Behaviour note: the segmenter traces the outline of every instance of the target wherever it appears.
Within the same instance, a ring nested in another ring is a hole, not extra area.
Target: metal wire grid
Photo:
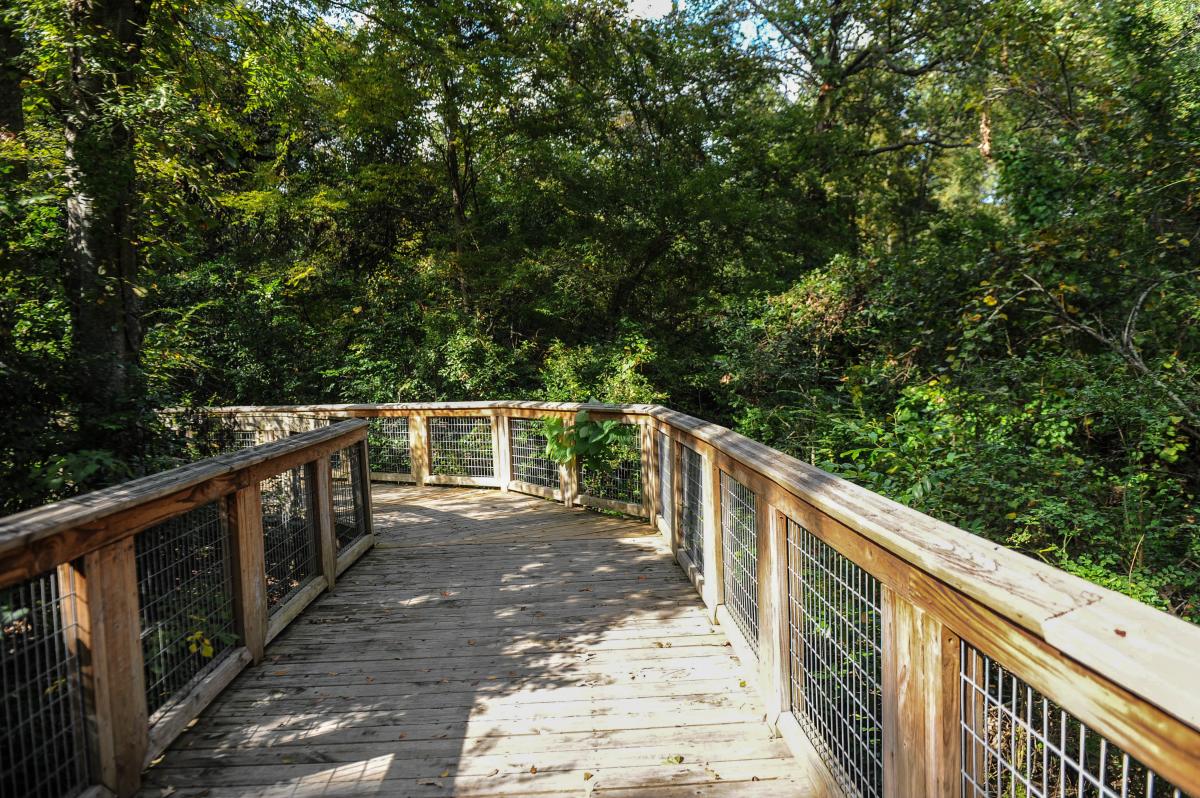
[[[666,434],[660,431],[656,436],[657,444],[659,488],[659,514],[670,529],[673,521],[673,488],[672,481],[673,477],[672,460],[672,448],[671,441]]]
[[[305,467],[300,466],[261,482],[266,582],[268,604],[272,613],[276,611],[295,593],[318,574],[315,530],[311,516],[310,493]]]
[[[510,418],[509,422],[510,442],[512,465],[512,475],[515,480],[551,488],[559,488],[559,477],[558,464],[546,456],[547,440],[541,431],[541,422],[537,420]]]
[[[699,453],[689,447],[681,444],[681,492],[680,523],[684,547],[694,566],[702,573],[704,569],[703,520],[703,458]]]
[[[337,551],[340,553],[367,534],[366,512],[360,468],[361,464],[360,450],[357,444],[331,454],[332,500]]]
[[[962,794],[968,798],[1009,796],[1025,798],[1180,798],[1184,793],[1160,777],[965,641],[961,643],[961,668]]]
[[[3,694],[3,722],[0,726],[0,795],[45,798],[74,795],[88,785],[88,759],[83,731],[83,718],[78,679],[78,665],[67,646],[67,638],[74,635],[74,591],[69,581],[64,585],[53,571],[0,592],[0,690]]]
[[[232,432],[232,442],[231,451],[238,451],[253,447],[258,444],[258,431],[253,429],[234,429]]]
[[[400,474],[412,474],[412,467],[409,428],[409,421],[407,417],[383,417],[369,419],[368,440],[371,471],[377,473]]]
[[[725,473],[721,472],[721,493],[724,587],[726,607],[751,647],[757,654],[758,634],[758,592],[757,569],[756,496],[752,491]]]
[[[642,499],[642,490],[640,426],[636,424],[619,424],[606,456],[595,458],[592,462],[581,462],[579,471],[580,491],[582,495],[640,505]]]
[[[228,532],[217,503],[210,503],[137,534],[135,542],[142,643],[148,711],[152,714],[182,698],[192,680],[211,669],[237,642],[233,611],[233,589],[230,568]]]
[[[878,797],[883,793],[882,734],[881,591],[878,581],[798,523],[786,519],[788,586],[789,660],[791,709],[848,795]]]
[[[490,419],[486,417],[430,417],[428,427],[431,455],[432,473],[436,475],[454,476],[493,477],[494,473],[491,426]]]

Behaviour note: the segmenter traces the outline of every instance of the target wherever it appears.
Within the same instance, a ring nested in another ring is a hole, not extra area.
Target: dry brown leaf
[[[530,770],[528,771],[532,774],[537,774],[538,770],[536,766],[531,766]]]

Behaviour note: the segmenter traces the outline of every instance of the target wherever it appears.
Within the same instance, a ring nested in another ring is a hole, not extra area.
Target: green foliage
[[[598,421],[592,420],[587,410],[579,410],[571,423],[559,418],[548,418],[541,422],[541,433],[547,441],[545,452],[546,457],[555,462],[566,465],[573,462],[588,463],[598,463],[611,454],[611,450],[618,438],[620,422],[612,420]]]
[[[1194,3],[1146,0],[1083,9],[1061,0],[905,4],[790,2],[688,4],[662,20],[633,19],[619,3],[389,2],[155,5],[136,72],[107,109],[136,129],[138,293],[144,330],[138,407],[105,422],[138,432],[141,454],[121,457],[80,432],[66,236],[66,145],[60,111],[70,74],[63,4],[32,0],[5,16],[20,34],[21,129],[0,137],[0,376],[10,410],[0,436],[4,510],[14,510],[173,463],[190,454],[147,419],[155,407],[204,404],[529,398],[666,403],[737,429],[938,517],[1193,620],[1200,620],[1200,34]],[[584,419],[546,429],[552,459],[620,463],[619,428]]]

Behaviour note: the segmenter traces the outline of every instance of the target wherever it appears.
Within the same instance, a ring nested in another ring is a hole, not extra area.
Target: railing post
[[[148,713],[140,632],[138,585],[134,539],[132,535],[83,556],[73,574],[78,625],[74,651],[79,661],[90,750],[94,764],[94,774],[101,784],[119,796],[131,796],[137,791],[149,741]]]
[[[369,440],[365,438],[357,444],[359,448],[359,474],[357,475],[358,487],[361,492],[362,501],[364,510],[364,520],[366,527],[365,533],[372,541],[374,545],[374,537],[371,476],[369,461]]]
[[[654,427],[648,423],[642,421],[639,425],[640,437],[640,453],[642,476],[642,508],[650,524],[657,528],[656,514],[658,506],[659,476]]]
[[[938,620],[885,585],[883,590],[882,663],[883,716],[884,794],[889,798],[901,798],[914,795],[948,795],[957,793],[960,786],[959,679],[960,646],[958,638]]]
[[[769,722],[773,726],[788,704],[788,677],[785,671],[788,665],[788,638],[786,580],[786,533],[777,510],[766,502],[765,497],[759,493],[756,508],[758,602],[760,639],[759,644],[760,675]]]
[[[235,618],[238,630],[255,663],[263,659],[268,623],[268,611],[266,594],[264,541],[262,525],[261,491],[259,483],[255,482],[229,496],[227,500],[227,514],[232,541],[232,566]]]
[[[426,484],[431,471],[431,460],[429,447],[427,421],[425,416],[412,414],[409,418],[409,426],[410,448],[412,464],[412,473],[416,486],[420,487]]]
[[[672,487],[671,538],[671,550],[674,557],[677,553],[683,545],[682,516],[683,498],[683,483],[684,477],[682,465],[682,445],[673,439],[669,439],[669,454],[671,458]]]
[[[563,504],[568,507],[573,507],[576,503],[579,495],[577,462],[573,459],[568,464],[559,464],[559,472],[560,488]]]
[[[337,568],[336,522],[332,500],[332,472],[330,455],[326,455],[306,465],[307,478],[312,487],[310,495],[310,510],[314,519],[317,539],[317,549],[322,573],[326,581],[326,588],[331,590],[335,583]]]
[[[492,416],[494,471],[501,492],[508,492],[511,479],[511,447],[510,428],[508,416],[498,413]]]
[[[721,489],[720,470],[715,457],[715,451],[710,449],[703,461],[703,514],[704,577],[703,598],[714,622],[719,605],[724,604],[722,533],[721,500]]]

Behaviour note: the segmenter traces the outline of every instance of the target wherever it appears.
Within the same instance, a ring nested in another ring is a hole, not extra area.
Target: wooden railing
[[[768,707],[769,719],[830,795],[993,795],[1200,796],[1200,628],[890,501],[724,428],[662,407],[513,402],[215,408],[207,411],[247,435],[278,435],[338,418],[371,418],[372,478],[411,482],[487,486],[627,512],[654,522],[716,621],[722,624]],[[619,474],[597,475],[539,460],[537,418],[570,418],[585,406],[594,417],[630,423],[637,448],[618,463]]]
[[[5,727],[0,728],[0,796],[133,794],[143,771],[247,664],[262,658],[265,645],[373,544],[365,421],[348,421],[192,464],[0,520],[0,687],[3,691]]]

